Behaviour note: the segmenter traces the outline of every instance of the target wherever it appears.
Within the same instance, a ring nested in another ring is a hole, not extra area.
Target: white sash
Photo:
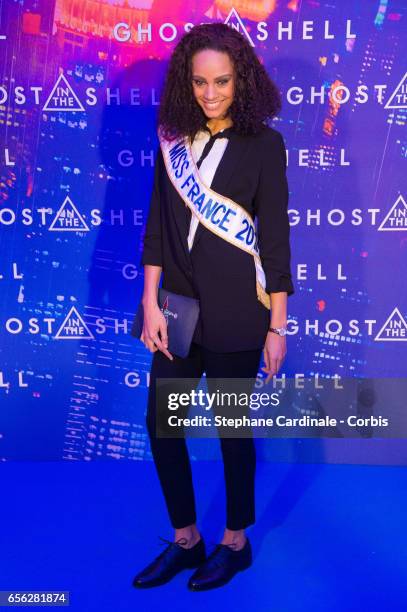
[[[168,176],[180,196],[191,211],[206,228],[222,238],[253,256],[255,265],[257,297],[266,308],[270,309],[270,296],[265,290],[266,283],[258,248],[258,240],[255,226],[251,217],[244,208],[230,199],[214,191],[203,183],[191,151],[191,147],[187,136],[172,142],[167,141],[158,133],[162,152]]]

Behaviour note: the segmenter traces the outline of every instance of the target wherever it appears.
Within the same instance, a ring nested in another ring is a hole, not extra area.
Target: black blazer
[[[162,286],[167,290],[200,299],[200,315],[193,340],[213,351],[230,352],[256,349],[264,346],[270,320],[270,311],[257,299],[255,264],[252,256],[212,233],[200,223],[197,228],[192,249],[188,250],[187,236],[192,213],[184,203],[168,177],[160,147],[158,147],[155,167],[154,182],[145,234],[141,263],[162,266]],[[214,176],[211,187],[215,191],[234,200],[248,211],[257,224],[260,255],[266,279],[267,293],[285,291],[289,295],[294,293],[290,267],[290,229],[287,211],[288,201],[288,188],[286,176],[286,157],[284,141],[279,131],[267,126],[260,135],[242,136],[232,130],[225,150]]]

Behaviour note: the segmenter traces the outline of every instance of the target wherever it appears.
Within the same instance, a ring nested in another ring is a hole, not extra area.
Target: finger
[[[173,357],[171,353],[165,348],[161,351],[172,361],[173,361]]]
[[[162,343],[158,335],[159,334],[154,334],[156,335],[152,336],[152,340],[158,348],[159,350],[163,350],[165,348]]]
[[[162,341],[158,338],[158,335],[157,335],[153,337],[153,340],[156,345],[160,351],[161,351],[171,360],[173,360],[173,356],[172,355],[167,349],[164,345]]]
[[[270,359],[269,362],[270,362],[270,366],[268,375],[266,379],[266,384],[268,383],[277,372],[276,365],[276,360],[274,359]]]
[[[168,340],[167,329],[167,325],[165,321],[163,321],[160,325],[159,329],[160,333],[161,340],[163,345],[167,348],[168,346]]]
[[[153,341],[150,337],[147,337],[145,343],[146,346],[150,352],[154,352],[157,350],[158,350]]]
[[[160,350],[171,360],[173,360],[173,356],[172,355],[165,346],[162,345],[162,348]]]
[[[265,368],[268,372],[269,368],[269,357],[267,349],[265,348],[263,352],[264,352],[264,360],[266,368]]]
[[[274,374],[276,374],[278,370],[278,359],[274,358],[275,359],[271,359],[270,362],[271,370],[272,370]]]
[[[281,359],[277,359],[276,364],[276,374],[279,371],[282,366],[283,360],[283,359],[279,358]]]

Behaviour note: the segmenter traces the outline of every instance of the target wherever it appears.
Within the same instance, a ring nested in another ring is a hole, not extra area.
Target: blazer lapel
[[[179,241],[186,256],[189,257],[189,250],[187,236],[188,238],[190,219],[192,214],[188,207],[180,196],[168,177],[168,180],[171,185],[173,196],[173,204],[172,208],[178,232]]]

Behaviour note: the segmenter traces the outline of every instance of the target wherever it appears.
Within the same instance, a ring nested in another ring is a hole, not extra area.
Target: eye
[[[221,86],[222,86],[226,85],[229,81],[229,79],[222,79],[218,81],[217,80],[217,84]],[[197,79],[193,79],[194,84],[199,87],[205,82],[203,80]]]

